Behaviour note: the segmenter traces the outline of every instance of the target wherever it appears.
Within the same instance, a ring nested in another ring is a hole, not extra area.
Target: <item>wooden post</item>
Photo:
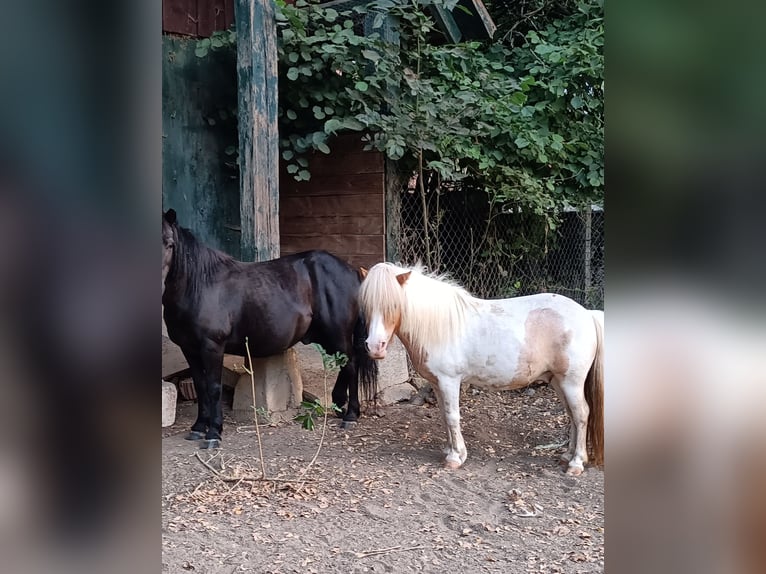
[[[236,0],[238,103],[241,233],[241,259],[245,261],[261,261],[280,257],[279,223],[279,157],[277,115],[277,65],[276,24],[273,0]]]

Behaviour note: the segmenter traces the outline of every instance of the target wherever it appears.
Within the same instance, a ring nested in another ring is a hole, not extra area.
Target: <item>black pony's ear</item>
[[[168,209],[168,211],[163,214],[164,219],[171,225],[177,224],[176,223],[176,214],[175,210],[171,208],[172,209]]]

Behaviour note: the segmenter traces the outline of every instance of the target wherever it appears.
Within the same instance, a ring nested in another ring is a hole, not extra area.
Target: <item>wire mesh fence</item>
[[[420,262],[435,271],[445,272],[476,296],[484,298],[502,298],[549,292],[565,295],[591,309],[603,309],[604,279],[604,211],[596,207],[579,211],[565,211],[557,214],[553,220],[508,206],[491,205],[485,193],[465,182],[454,184],[440,184],[438,193],[432,190],[424,198],[412,184],[402,195],[397,249],[401,263],[411,265]]]

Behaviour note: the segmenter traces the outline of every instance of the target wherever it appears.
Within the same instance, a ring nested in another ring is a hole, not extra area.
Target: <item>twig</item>
[[[399,545],[393,547],[375,550],[360,552],[353,552],[356,558],[362,558],[395,552],[402,551],[406,551],[422,549],[426,549],[426,546],[422,546],[402,547]]]
[[[198,460],[215,475],[220,478],[221,477],[221,473],[216,469],[209,464],[209,462],[203,460],[198,451],[195,455]]]
[[[326,433],[328,413],[328,409],[325,405],[324,412],[324,418],[321,437],[316,451],[312,459],[300,475],[299,479],[302,479],[317,459],[321,449]],[[327,369],[325,365],[323,381],[324,389],[324,399],[326,405],[327,403]],[[296,494],[300,492],[304,485],[301,483],[296,490]],[[323,364],[324,362],[324,356],[323,358]]]
[[[196,458],[218,478],[224,482],[237,482],[241,481],[250,482],[282,482],[287,483],[310,482],[324,482],[325,479],[310,478],[296,479],[287,479],[252,476],[248,475],[240,476],[229,476],[225,475],[210,465],[207,461],[203,460],[199,453],[195,453]]]
[[[544,445],[539,445],[534,447],[534,450],[551,450],[559,448],[568,444],[568,440],[564,440],[563,442],[557,443],[552,443]]]
[[[245,340],[245,344],[248,360],[248,368],[245,370],[249,373],[251,380],[251,384],[252,394],[254,423],[256,428],[256,432],[262,473],[262,478],[266,479],[265,464],[263,453],[262,444],[259,426],[258,423],[258,413],[255,400],[256,393],[255,392],[254,373],[250,351],[248,338],[246,336]]]

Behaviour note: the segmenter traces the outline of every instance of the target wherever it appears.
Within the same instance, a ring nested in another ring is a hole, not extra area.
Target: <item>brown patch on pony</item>
[[[369,270],[363,267],[359,267],[358,273],[361,280],[364,280],[367,276],[369,272]]]
[[[401,317],[395,327],[394,332],[400,339],[407,350],[413,365],[419,375],[431,383],[438,386],[438,379],[435,374],[428,369],[427,364],[429,356],[425,349],[421,349],[419,350],[408,341],[405,336],[401,335],[399,331]]]
[[[571,340],[571,332],[565,330],[562,316],[552,309],[544,308],[531,311],[525,322],[525,337],[523,346],[519,354],[519,359],[517,369],[512,378],[512,384],[514,388],[528,384],[538,380],[549,380],[555,375],[565,375],[569,368],[569,360],[567,356],[567,349]]]
[[[396,278],[400,285],[403,286],[409,278],[411,274],[411,271],[406,271],[408,272],[402,273],[397,275]]]

